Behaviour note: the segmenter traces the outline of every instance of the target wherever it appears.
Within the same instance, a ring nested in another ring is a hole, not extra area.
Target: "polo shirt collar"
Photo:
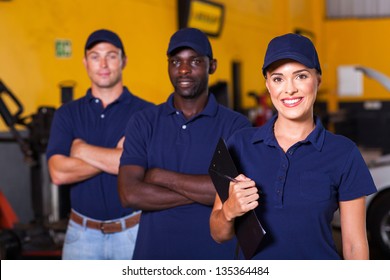
[[[124,86],[121,95],[112,103],[116,103],[121,102],[129,104],[131,101],[133,96],[130,92],[126,86]],[[89,88],[86,95],[87,101],[90,102],[96,99],[92,94],[91,88]]]
[[[323,144],[324,146],[325,134],[326,130],[325,130],[319,117],[316,116],[314,117],[315,121],[315,129],[312,131],[304,142],[311,142],[315,148],[319,151],[322,150]]]
[[[258,142],[263,142],[268,145],[271,146],[277,146],[277,144],[276,139],[275,139],[273,130],[274,124],[277,118],[277,114],[276,114],[272,116],[270,120],[265,123],[264,125],[259,127],[252,137],[251,142],[254,144]]]
[[[250,141],[254,144],[262,141],[266,144],[270,146],[276,146],[277,142],[275,137],[273,128],[275,122],[277,118],[277,114],[275,114],[267,123],[257,129],[257,130]],[[309,142],[319,151],[321,150],[324,144],[326,130],[323,126],[319,117],[315,116],[315,128],[309,135],[305,140],[301,141],[301,143],[305,143]]]
[[[175,109],[173,101],[174,97],[173,99],[173,92],[168,98],[165,104],[163,104],[164,108],[164,112],[168,115],[176,113],[177,110]]]
[[[217,103],[215,96],[214,98],[214,94],[210,93],[208,97],[208,100],[206,105],[202,112],[200,113],[196,116],[195,117],[201,116],[202,115],[211,116],[211,117],[216,115],[218,108],[218,101]],[[168,98],[165,104],[164,105],[164,111],[167,115],[174,114],[175,114],[177,110],[174,106],[174,94],[172,93]]]

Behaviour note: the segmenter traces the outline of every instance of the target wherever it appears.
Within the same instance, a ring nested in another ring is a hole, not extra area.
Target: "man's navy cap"
[[[289,33],[281,36],[276,37],[269,42],[265,56],[264,63],[262,69],[264,77],[265,75],[266,69],[273,63],[279,60],[286,59],[291,59],[296,61],[304,65],[309,68],[313,68],[317,70],[320,74],[322,73],[317,53],[315,47],[310,39],[302,35]]]
[[[95,45],[100,42],[107,42],[122,50],[123,55],[125,55],[125,53],[123,45],[121,40],[117,34],[109,30],[104,29],[100,29],[93,32],[88,38],[85,47],[85,51],[90,49]]]
[[[188,47],[196,51],[199,55],[207,56],[211,59],[213,59],[213,55],[211,45],[208,39],[207,35],[198,29],[194,28],[184,28],[179,30],[171,36],[167,52],[168,55],[170,55],[176,50],[180,48]]]

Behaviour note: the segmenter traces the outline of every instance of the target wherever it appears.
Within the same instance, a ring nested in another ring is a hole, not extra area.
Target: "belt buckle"
[[[100,228],[101,232],[105,234],[109,233],[113,233],[120,232],[122,230],[122,226],[120,221],[116,221],[118,222],[105,222],[101,223]],[[119,225],[120,227],[120,229],[119,230],[114,227],[115,225]]]

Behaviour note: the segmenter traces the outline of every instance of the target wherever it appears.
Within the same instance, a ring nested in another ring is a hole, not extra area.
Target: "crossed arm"
[[[112,174],[118,174],[119,160],[122,152],[124,137],[119,142],[115,148],[108,148],[91,145],[80,139],[75,139],[72,144],[70,154],[69,156],[59,155],[59,154],[51,156],[48,162],[49,171],[53,182],[58,185],[74,183],[90,178],[102,172],[106,172]]]
[[[131,165],[120,166],[118,180],[118,188],[121,201],[124,207],[130,207],[143,210],[161,210],[183,205],[191,204],[195,202],[207,205],[212,205],[215,197],[215,189],[209,176],[207,175],[192,175],[175,172],[159,168],[154,168],[147,170],[141,166]]]

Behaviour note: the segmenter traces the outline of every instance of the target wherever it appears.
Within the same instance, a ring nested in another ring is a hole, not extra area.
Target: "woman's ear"
[[[317,86],[318,87],[320,87],[322,81],[322,77],[319,73],[317,76],[318,77],[317,81],[318,79]]]
[[[216,71],[217,67],[217,60],[215,59],[211,59],[210,61],[209,74],[212,74]]]
[[[267,73],[265,76],[265,85],[267,89],[267,92],[270,93],[269,89],[267,75],[266,77]]]

